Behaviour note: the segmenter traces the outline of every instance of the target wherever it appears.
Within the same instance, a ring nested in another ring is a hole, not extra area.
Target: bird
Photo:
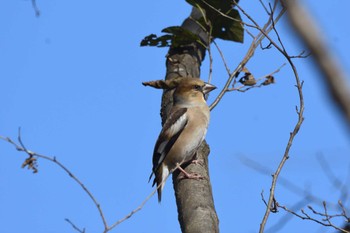
[[[193,160],[198,149],[205,137],[210,119],[210,111],[206,101],[207,94],[217,88],[213,85],[205,82],[197,78],[185,78],[181,77],[176,79],[163,81],[163,80],[144,82],[143,85],[164,89],[174,89],[173,96],[173,104],[157,140],[154,148],[153,157],[153,168],[149,180],[154,176],[152,187],[157,183],[158,202],[161,203],[162,193],[167,177],[178,168],[187,178],[199,178],[194,174],[189,174],[182,169],[181,165]]]

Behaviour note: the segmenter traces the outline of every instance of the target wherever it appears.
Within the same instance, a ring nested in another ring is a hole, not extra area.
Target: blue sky
[[[1,102],[0,115],[0,135],[16,138],[18,127],[22,127],[22,138],[27,148],[36,152],[55,157],[69,168],[91,191],[100,203],[110,224],[123,217],[138,206],[152,191],[151,184],[147,183],[150,172],[153,147],[161,127],[159,112],[161,92],[141,85],[142,81],[162,79],[165,73],[165,56],[168,49],[144,48],[139,46],[141,39],[152,33],[160,34],[162,28],[181,24],[192,8],[184,1],[78,1],[37,1],[42,16],[36,18],[29,0],[2,0],[0,4],[0,83]],[[248,158],[273,171],[277,167],[297,118],[294,107],[299,103],[291,69],[286,65],[276,76],[276,84],[244,93],[233,92],[228,94],[213,111],[207,139],[211,149],[210,170],[216,209],[220,220],[220,232],[257,232],[265,208],[260,196],[262,189],[267,196],[271,180],[270,174],[262,174],[242,163],[242,158]],[[78,185],[57,166],[44,160],[39,160],[38,174],[19,168],[26,157],[7,143],[0,141],[0,206],[1,232],[12,233],[27,232],[50,233],[75,231],[63,220],[67,218],[88,232],[102,232],[103,227],[95,206]],[[305,121],[293,145],[289,159],[282,172],[281,176],[304,191],[292,192],[290,186],[277,185],[276,200],[281,204],[291,207],[305,198],[306,191],[330,203],[336,203],[341,195],[328,179],[316,155],[323,155],[335,175],[345,182],[349,182],[350,150],[349,135],[339,113],[331,101],[311,59],[294,60],[304,84],[305,105]],[[126,233],[159,232],[180,233],[171,179],[167,181],[162,203],[158,204],[155,195],[141,211],[112,231]],[[326,5],[308,0],[307,7],[322,25],[322,31],[329,41],[329,46],[349,72],[350,62],[349,48],[350,30],[344,19],[350,6],[348,0],[334,0]],[[247,66],[257,78],[270,73],[286,62],[275,50],[258,50]],[[282,211],[271,215],[266,229],[270,232],[290,232],[293,228],[301,232],[334,232],[330,229],[323,229],[315,223],[293,218],[277,230],[272,227],[288,215]],[[251,41],[247,33],[245,44],[218,41],[232,71],[242,58]],[[277,26],[290,54],[298,54],[304,49],[283,19]],[[213,82],[220,89],[228,76],[215,50]],[[263,25],[266,16],[258,1],[242,1],[241,5]],[[202,66],[202,80],[208,78],[208,58]],[[220,91],[215,90],[209,99],[209,104]],[[319,202],[306,202],[321,210]]]

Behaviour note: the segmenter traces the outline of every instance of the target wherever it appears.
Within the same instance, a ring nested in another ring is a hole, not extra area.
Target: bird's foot
[[[178,169],[182,172],[179,175],[179,179],[204,179],[204,177],[197,173],[189,173],[184,170],[181,166],[177,164],[177,169]]]
[[[204,162],[201,160],[197,159],[193,159],[191,162],[191,164],[199,165],[204,166]]]

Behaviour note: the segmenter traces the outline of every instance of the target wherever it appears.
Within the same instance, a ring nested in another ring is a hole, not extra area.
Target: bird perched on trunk
[[[197,150],[204,139],[207,131],[210,115],[210,111],[206,101],[206,95],[216,87],[197,78],[187,78],[181,77],[168,80],[161,80],[142,83],[146,86],[151,86],[155,88],[169,90],[174,89],[173,96],[173,105],[160,133],[153,152],[153,167],[150,179],[155,175],[153,186],[157,183],[158,189],[158,201],[161,202],[161,196],[164,185],[167,178],[174,170],[179,169],[188,178],[198,178],[199,175],[189,174],[182,169],[181,165],[194,159]]]

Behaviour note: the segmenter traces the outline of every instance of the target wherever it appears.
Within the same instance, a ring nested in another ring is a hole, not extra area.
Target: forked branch
[[[18,142],[13,141],[11,138],[2,136],[0,134],[0,139],[9,143],[15,147],[17,151],[23,152],[27,154],[28,156],[22,166],[22,167],[26,167],[31,170],[35,173],[38,172],[37,165],[37,159],[43,159],[53,163],[59,167],[67,174],[80,186],[93,202],[100,215],[100,217],[103,223],[104,228],[103,232],[107,233],[118,225],[131,217],[136,213],[141,210],[151,197],[156,193],[157,187],[152,191],[152,193],[147,196],[140,205],[122,218],[113,223],[114,224],[108,225],[108,224],[101,206],[95,197],[92,193],[79,178],[70,171],[65,165],[58,161],[56,157],[52,157],[45,155],[37,153],[26,148],[22,140],[21,134],[21,130],[19,128],[18,135]],[[79,232],[84,233],[86,229],[81,229],[74,224],[71,220],[65,219],[72,227],[75,230]],[[163,184],[160,182],[159,186]]]

